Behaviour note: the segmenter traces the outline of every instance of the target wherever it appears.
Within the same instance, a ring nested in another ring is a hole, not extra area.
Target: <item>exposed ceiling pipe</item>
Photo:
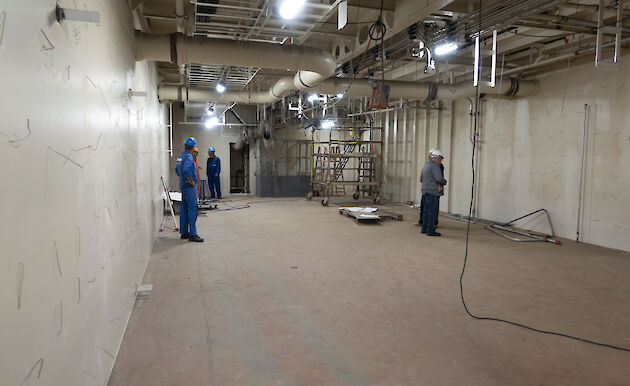
[[[226,65],[297,71],[294,77],[282,77],[268,92],[227,91],[223,94],[230,95],[229,99],[218,93],[213,96],[213,100],[243,103],[270,103],[280,99],[288,93],[297,90],[308,91],[320,82],[334,74],[336,67],[335,60],[329,52],[311,47],[254,42],[236,42],[227,40],[185,36],[180,34],[167,36],[137,33],[135,43],[135,50],[136,60],[148,60],[175,63],[179,65],[191,63],[218,65]]]
[[[536,68],[541,67],[552,65],[560,61],[568,60],[571,57],[576,57],[592,53],[595,51],[596,47],[589,47],[574,52],[553,57],[547,59],[541,60],[537,62],[512,69],[504,71],[503,75],[519,74]],[[611,47],[615,45],[615,41],[610,41],[603,44],[602,45],[603,48]],[[630,43],[630,38],[625,38],[621,40],[621,44],[625,44]]]
[[[181,33],[185,33],[185,15],[186,17],[185,1],[183,0],[176,0],[175,3],[175,10],[176,26],[177,32]]]
[[[220,94],[213,90],[173,86],[161,86],[158,90],[158,96],[161,101],[171,101],[208,102],[212,101],[223,102],[235,102],[241,104],[259,104],[268,103],[269,98],[275,94],[274,87],[282,87],[282,82],[288,82],[286,78],[282,78],[268,92],[262,91],[233,91]],[[473,96],[476,92],[470,81],[450,85],[421,82],[387,81],[390,86],[390,99],[417,99],[426,101],[459,99]],[[373,91],[368,79],[355,79],[348,89],[350,79],[338,78],[331,78],[320,83],[313,91],[319,93],[333,95],[346,91],[346,95],[353,97],[371,97]],[[487,86],[480,86],[480,92],[486,94],[509,96],[520,96],[524,97],[536,95],[538,85],[537,81],[507,78],[494,88]]]

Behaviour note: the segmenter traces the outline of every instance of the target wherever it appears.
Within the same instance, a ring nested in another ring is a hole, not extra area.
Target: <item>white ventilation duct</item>
[[[219,102],[233,102],[241,104],[256,104],[271,103],[279,99],[286,91],[290,91],[291,78],[282,78],[268,91],[234,91],[219,93],[213,90],[173,86],[160,86],[158,92],[158,97],[162,101]],[[451,100],[475,96],[476,91],[471,81],[464,82],[453,85],[438,84],[425,82],[385,81],[390,87],[390,99],[412,99],[428,101],[443,100]],[[353,97],[372,97],[372,87],[369,80],[356,78],[348,89],[350,79],[338,78],[329,78],[310,90],[318,93],[332,95],[342,93],[347,89],[346,95]],[[492,95],[528,97],[536,94],[537,90],[537,81],[529,81],[512,78],[506,78],[495,87],[480,86],[480,93]]]
[[[230,91],[224,92],[231,97],[227,99],[220,94],[212,95],[213,101],[227,100],[239,103],[272,103],[293,90],[307,91],[335,73],[336,64],[331,54],[325,51],[311,47],[255,42],[238,42],[227,40],[198,37],[190,37],[182,35],[154,35],[137,33],[135,43],[135,50],[136,60],[148,60],[175,63],[179,65],[190,63],[217,65],[226,65],[297,71],[294,77],[283,77],[267,92],[250,93],[246,91],[240,92]]]
[[[348,90],[349,78],[328,78],[335,73],[336,64],[331,54],[318,48],[257,42],[238,42],[227,40],[179,35],[154,35],[138,33],[136,37],[135,55],[137,60],[148,60],[175,63],[179,65],[190,63],[252,67],[297,71],[295,76],[282,77],[267,91],[236,91],[228,90],[222,93],[211,90],[172,86],[161,86],[158,95],[161,101],[220,102],[234,102],[240,104],[269,104],[296,90],[333,95],[347,91],[347,96],[360,97],[370,97],[373,89],[367,79],[355,79]],[[428,101],[458,99],[475,95],[475,90],[470,81],[452,85],[414,82],[386,81],[391,86],[390,99],[418,99]],[[481,93],[510,96],[530,96],[536,93],[537,85],[536,81],[526,81],[508,78],[494,88],[480,86]]]

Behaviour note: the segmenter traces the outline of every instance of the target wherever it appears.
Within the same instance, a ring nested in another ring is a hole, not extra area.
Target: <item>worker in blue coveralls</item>
[[[180,227],[181,239],[186,239],[193,242],[202,242],[205,240],[198,236],[196,229],[197,207],[197,184],[199,183],[197,175],[195,163],[192,156],[193,150],[196,145],[196,140],[192,137],[185,139],[185,150],[178,156],[175,170],[180,180],[179,187],[182,194],[182,199],[180,211]]]
[[[211,197],[221,199],[220,177],[221,169],[221,162],[219,157],[215,155],[215,150],[212,146],[208,150],[207,168],[206,170]]]

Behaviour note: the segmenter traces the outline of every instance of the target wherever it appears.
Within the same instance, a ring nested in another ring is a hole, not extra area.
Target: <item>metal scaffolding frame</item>
[[[313,141],[311,179],[311,190],[306,199],[310,199],[316,194],[323,196],[322,205],[328,205],[330,196],[345,195],[347,187],[354,187],[353,199],[357,200],[362,197],[368,197],[373,199],[374,203],[380,203],[380,193],[382,182],[382,128],[370,126],[340,126],[330,129],[313,129]],[[328,132],[328,140],[315,140],[315,133]],[[350,135],[350,139],[333,139],[333,132]]]

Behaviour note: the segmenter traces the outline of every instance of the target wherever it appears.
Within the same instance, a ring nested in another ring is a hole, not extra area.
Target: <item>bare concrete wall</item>
[[[101,18],[99,25],[67,21],[60,25],[54,19],[55,0],[0,1],[0,67],[0,117],[0,178],[3,182],[0,209],[0,377],[1,385],[106,385],[135,299],[136,285],[141,282],[162,217],[161,175],[165,175],[167,140],[163,109],[157,102],[155,68],[147,63],[135,63],[131,48],[133,28],[127,0],[59,1],[61,6],[99,11]],[[149,92],[147,97],[127,97],[127,89]]]
[[[630,133],[628,103],[630,92],[627,86],[630,70],[627,57],[618,70],[598,70],[590,63],[571,68],[567,80],[566,95],[563,98],[565,70],[540,76],[541,87],[537,96],[525,99],[487,99],[482,102],[479,128],[481,142],[478,147],[478,186],[475,207],[477,216],[499,221],[511,219],[540,208],[545,208],[550,211],[556,232],[560,236],[574,239],[576,235],[580,158],[585,103],[589,105],[588,127],[580,240],[585,242],[630,251],[630,206],[625,202],[630,196],[630,174],[626,169],[630,162]],[[459,100],[453,103],[443,103],[441,111],[414,111],[382,113],[382,118],[388,134],[385,139],[385,197],[398,201],[419,200],[419,169],[410,165],[422,166],[429,148],[437,145],[446,155],[446,178],[450,181],[440,208],[455,213],[467,214],[470,200],[471,170],[471,154],[469,101]],[[536,222],[537,229],[546,230],[542,223]],[[418,163],[409,155],[418,156]]]

